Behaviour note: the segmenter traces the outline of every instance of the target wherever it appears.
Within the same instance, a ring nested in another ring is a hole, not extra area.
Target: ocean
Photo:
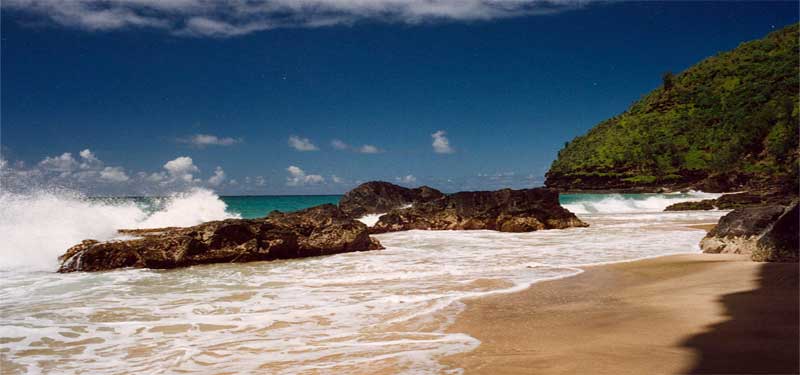
[[[480,342],[465,334],[444,332],[463,308],[462,299],[521,290],[538,281],[567,277],[580,273],[582,266],[639,259],[677,253],[695,253],[705,232],[687,225],[715,223],[726,211],[686,212],[661,212],[669,203],[712,198],[717,195],[695,192],[676,194],[578,194],[561,196],[562,205],[589,223],[591,227],[521,233],[502,233],[490,231],[413,231],[376,235],[386,250],[282,261],[209,265],[173,270],[120,270],[112,272],[57,274],[57,255],[87,237],[106,241],[117,237],[116,229],[193,225],[204,221],[238,217],[255,219],[273,210],[290,211],[325,203],[337,203],[341,196],[254,196],[220,197],[208,190],[199,189],[163,198],[89,198],[66,192],[0,193],[0,368],[4,373],[79,374],[184,373],[192,374],[333,373],[460,373],[460,369],[442,367],[437,358],[475,348]]]

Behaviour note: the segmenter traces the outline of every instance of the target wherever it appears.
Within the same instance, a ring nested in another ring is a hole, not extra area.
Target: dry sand
[[[471,300],[450,331],[467,333],[483,342],[475,351],[445,358],[444,364],[456,368],[464,368],[467,374],[677,374],[693,373],[714,374],[798,374],[798,264],[755,263],[736,255],[697,254],[671,256],[634,262],[588,267],[584,273],[570,278],[539,283],[522,292]]]

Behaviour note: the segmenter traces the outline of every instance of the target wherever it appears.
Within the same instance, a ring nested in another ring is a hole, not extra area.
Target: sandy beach
[[[464,332],[482,341],[475,351],[445,358],[445,365],[465,369],[467,374],[739,374],[794,374],[798,372],[798,265],[794,263],[755,263],[736,255],[695,254],[670,256],[633,262],[588,267],[585,272],[574,277],[535,284],[525,291],[466,301],[467,307],[450,329],[454,332]]]

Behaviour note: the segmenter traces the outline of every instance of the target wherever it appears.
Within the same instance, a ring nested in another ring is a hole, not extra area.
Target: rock
[[[800,231],[798,227],[800,220],[800,215],[797,201],[786,209],[769,230],[764,233],[758,241],[755,250],[752,255],[752,260],[757,261],[780,262],[798,262],[798,248],[800,241],[798,234]]]
[[[677,211],[700,210],[711,210],[715,208],[713,204],[717,201],[713,199],[707,199],[707,200],[684,202],[677,203],[670,205],[663,210],[666,211]]]
[[[789,205],[791,201],[797,197],[796,193],[783,189],[774,189],[770,190],[757,190],[744,192],[725,194],[716,199],[711,199],[692,202],[683,202],[674,204],[666,207],[664,211],[708,210],[716,209],[725,210],[730,210],[738,208],[768,205]]]
[[[59,258],[62,262],[59,272],[98,271],[129,267],[168,269],[208,263],[239,262],[295,258],[359,251],[382,249],[380,243],[369,236],[367,226],[351,218],[334,205],[328,204],[290,213],[272,212],[267,217],[259,219],[232,219],[209,222],[186,228],[167,228],[119,231],[123,233],[140,236],[136,239],[102,242],[87,240],[69,249]]]
[[[378,181],[373,181],[362,184],[346,193],[341,199],[339,205],[340,209],[351,217],[358,218],[368,214],[376,214],[389,212],[390,210],[401,207],[429,201],[441,198],[445,195],[438,190],[425,186],[413,189],[403,187],[386,182]]]
[[[720,219],[719,223],[701,241],[700,246],[704,253],[730,253],[750,255],[754,261],[798,261],[798,209],[796,201],[789,206],[771,205],[752,207],[748,207],[736,209]]]
[[[412,207],[395,209],[380,217],[379,221],[370,229],[370,233],[381,233],[416,229],[429,230],[471,230],[484,229],[508,232],[526,232],[545,229],[557,229],[588,226],[572,213],[560,206],[557,191],[545,188],[517,190],[506,189],[495,191],[461,192],[416,204]]]

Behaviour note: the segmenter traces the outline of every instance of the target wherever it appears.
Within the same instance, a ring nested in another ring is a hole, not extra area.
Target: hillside
[[[566,144],[546,175],[546,185],[564,190],[655,190],[664,186],[675,188],[695,187],[710,191],[727,191],[745,187],[796,186],[798,166],[798,99],[800,66],[797,23],[757,40],[744,43],[735,49],[709,58],[676,75],[664,73],[662,85],[633,104],[626,112],[604,121],[583,135]]]

